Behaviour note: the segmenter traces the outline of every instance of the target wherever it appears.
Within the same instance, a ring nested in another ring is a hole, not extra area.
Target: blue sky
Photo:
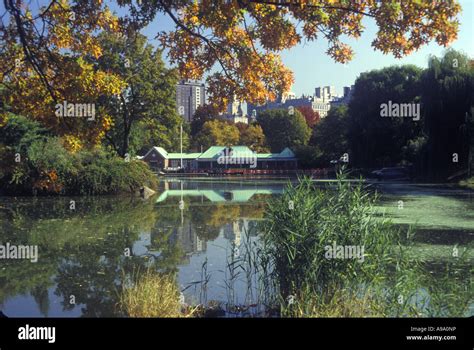
[[[363,21],[366,28],[359,40],[347,40],[346,42],[354,48],[355,58],[347,65],[336,63],[325,53],[328,46],[327,41],[323,40],[303,43],[282,53],[282,58],[285,64],[294,72],[295,82],[291,90],[299,96],[304,93],[312,95],[316,86],[335,85],[337,93],[342,93],[342,87],[353,84],[360,73],[373,69],[377,69],[391,65],[414,64],[421,67],[426,67],[430,55],[441,56],[446,49],[434,42],[424,46],[416,52],[399,60],[390,55],[385,55],[373,49],[371,43],[375,37],[377,29],[375,22],[368,18]],[[457,40],[450,47],[464,52],[470,56],[474,57],[474,0],[459,0],[463,10],[459,17],[460,27]],[[173,29],[175,24],[166,16],[160,15],[141,32],[151,39],[160,31]]]

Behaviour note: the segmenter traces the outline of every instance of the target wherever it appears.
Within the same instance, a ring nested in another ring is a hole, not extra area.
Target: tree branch
[[[376,17],[369,13],[361,11],[348,7],[339,6],[319,5],[306,4],[305,7],[309,8],[320,9],[330,9],[343,11],[355,13],[363,15],[370,17]],[[269,5],[273,5],[279,7],[285,7],[290,9],[293,7],[300,7],[292,1],[283,3],[283,2],[276,1],[254,0],[249,0],[247,4],[252,3]]]
[[[227,78],[235,83],[235,81],[231,75],[228,72],[224,64],[219,56],[219,52],[220,50],[224,51],[227,55],[233,59],[233,55],[227,50],[221,47],[204,36],[191,30],[178,19],[176,17],[171,10],[162,0],[158,0],[158,1],[165,11],[170,17],[177,26],[191,35],[200,39],[206,43],[213,51],[215,54],[215,56],[224,71]]]

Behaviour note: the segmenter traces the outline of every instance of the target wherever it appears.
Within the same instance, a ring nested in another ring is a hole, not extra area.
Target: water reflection
[[[180,285],[190,299],[202,302],[203,292],[199,283],[203,278],[203,266],[209,276],[205,300],[232,300],[236,303],[251,302],[244,281],[236,280],[231,295],[224,281],[230,277],[226,269],[231,255],[249,239],[257,239],[257,224],[262,219],[267,199],[283,191],[285,182],[231,181],[163,181],[160,193],[148,202],[124,197],[76,198],[0,198],[0,243],[38,245],[39,260],[35,264],[27,260],[0,260],[0,309],[9,316],[79,316],[88,317],[121,316],[117,309],[118,295],[124,281],[138,270],[150,265],[156,269],[178,273]],[[433,272],[441,275],[439,258],[449,255],[451,251],[437,251],[435,247],[455,245],[472,247],[472,236],[465,219],[461,223],[451,227],[421,228],[417,240],[433,267]],[[459,214],[460,218],[469,216],[465,209],[472,208],[472,202],[454,202],[453,206],[465,208]],[[425,213],[418,207],[417,215],[430,215],[425,206]],[[70,210],[70,200],[75,200],[75,210]],[[387,202],[387,207],[393,204],[394,197]]]

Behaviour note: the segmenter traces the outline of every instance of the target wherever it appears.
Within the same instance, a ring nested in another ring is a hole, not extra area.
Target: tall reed
[[[417,265],[405,259],[407,240],[401,245],[399,229],[382,217],[376,217],[373,204],[377,199],[377,195],[370,192],[361,181],[348,181],[347,174],[341,170],[333,187],[319,188],[308,178],[300,179],[296,185],[288,185],[282,196],[274,199],[269,203],[261,229],[265,246],[265,253],[270,259],[272,266],[272,277],[276,281],[283,315],[298,316],[305,315],[361,315],[369,308],[368,316],[382,315],[387,313],[398,314],[413,314],[410,302],[415,291]],[[343,254],[355,251],[359,252],[358,256]],[[396,305],[394,310],[389,310],[388,305]],[[335,254],[335,246],[340,253]],[[339,305],[335,310],[331,306]],[[347,308],[352,303],[353,309]],[[398,298],[404,302],[397,303]]]

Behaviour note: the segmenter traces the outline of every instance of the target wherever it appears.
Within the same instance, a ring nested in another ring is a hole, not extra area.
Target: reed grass
[[[374,204],[377,200],[377,194],[370,192],[361,181],[349,182],[345,171],[341,169],[334,187],[317,188],[309,178],[300,179],[296,185],[289,184],[282,196],[271,201],[265,215],[265,220],[261,226],[266,253],[271,263],[272,278],[276,283],[282,316],[297,317],[390,316],[417,316],[418,312],[413,305],[414,296],[417,292],[418,268],[416,262],[407,260],[405,252],[410,243],[410,231],[407,239],[390,221],[375,215]],[[330,259],[325,255],[327,247],[335,243],[339,246],[356,246],[364,248],[363,259],[348,258]],[[292,298],[292,305],[288,305],[288,298]]]
[[[125,314],[130,317],[155,318],[168,318],[191,317],[194,313],[193,309],[183,306],[180,301],[180,292],[175,277],[169,274],[161,274],[150,269],[136,275],[135,282],[128,286],[124,286],[120,298],[120,305]]]

